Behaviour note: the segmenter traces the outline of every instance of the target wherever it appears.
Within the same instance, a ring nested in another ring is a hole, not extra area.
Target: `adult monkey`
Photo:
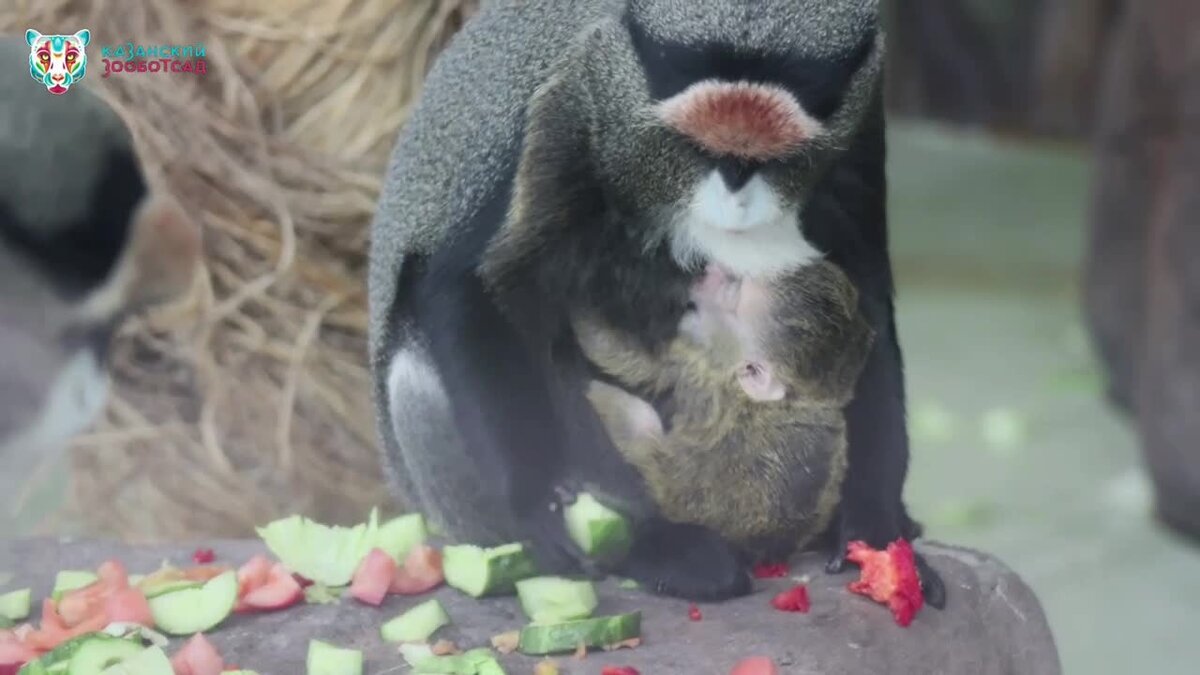
[[[569,569],[581,562],[557,512],[560,486],[574,482],[597,491],[636,517],[638,538],[622,572],[660,592],[699,599],[728,597],[750,590],[745,568],[728,544],[707,530],[657,519],[639,475],[619,458],[582,393],[588,378],[568,325],[571,309],[582,306],[658,350],[676,333],[692,282],[709,260],[746,276],[770,278],[825,255],[851,277],[878,338],[847,414],[850,455],[830,570],[841,570],[846,541],[860,538],[877,547],[920,530],[906,515],[901,496],[907,465],[901,359],[893,322],[893,289],[886,235],[883,116],[880,95],[883,44],[876,0],[578,0],[495,1],[483,7],[439,58],[395,150],[372,235],[370,282],[372,360],[385,461],[394,486],[455,538],[487,543],[526,539],[547,569]],[[931,569],[922,568],[927,590],[942,586]]]

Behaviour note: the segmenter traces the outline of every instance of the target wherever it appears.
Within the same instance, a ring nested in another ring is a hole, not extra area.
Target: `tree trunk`
[[[1200,263],[1200,90],[1200,4],[1192,0],[1158,0],[1130,4],[1119,27],[1106,78],[1097,143],[1098,174],[1094,190],[1091,240],[1086,268],[1086,313],[1100,355],[1109,373],[1111,397],[1123,408],[1135,413],[1147,465],[1156,488],[1157,509],[1164,523],[1200,539]]]

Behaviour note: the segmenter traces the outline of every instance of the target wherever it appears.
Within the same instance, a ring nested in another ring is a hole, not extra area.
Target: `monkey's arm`
[[[881,102],[877,101],[854,146],[830,171],[804,217],[818,246],[830,252],[830,259],[843,268],[858,290],[860,308],[874,331],[874,340],[856,385],[854,398],[845,409],[848,446],[848,464],[838,513],[832,526],[835,551],[828,567],[832,573],[844,569],[847,542],[860,539],[879,549],[900,537],[912,538],[917,531],[904,506],[902,494],[908,468],[909,448],[906,425],[903,361],[894,319],[894,286],[887,239],[884,121]],[[920,558],[919,563],[926,599],[932,606],[943,606],[945,590],[939,575]]]

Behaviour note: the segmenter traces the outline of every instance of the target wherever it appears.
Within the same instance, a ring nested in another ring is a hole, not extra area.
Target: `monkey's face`
[[[630,209],[655,214],[658,235],[669,239],[677,259],[688,267],[715,260],[741,276],[770,277],[812,261],[821,255],[804,237],[800,216],[817,180],[851,141],[878,86],[883,39],[878,35],[875,3],[858,0],[789,0],[769,3],[704,0],[634,0],[622,26],[625,53],[594,69],[592,88],[600,115],[593,125],[602,171],[614,189],[615,201]],[[730,25],[748,26],[737,35],[727,33]]]

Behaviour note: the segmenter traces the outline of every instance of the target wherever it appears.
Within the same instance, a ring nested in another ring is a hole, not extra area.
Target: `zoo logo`
[[[31,77],[45,86],[50,93],[57,95],[64,94],[74,84],[85,76],[87,59],[85,48],[90,40],[90,31],[86,29],[79,31],[73,35],[45,35],[33,29],[28,29],[25,34],[25,38],[31,49],[29,59]]]

